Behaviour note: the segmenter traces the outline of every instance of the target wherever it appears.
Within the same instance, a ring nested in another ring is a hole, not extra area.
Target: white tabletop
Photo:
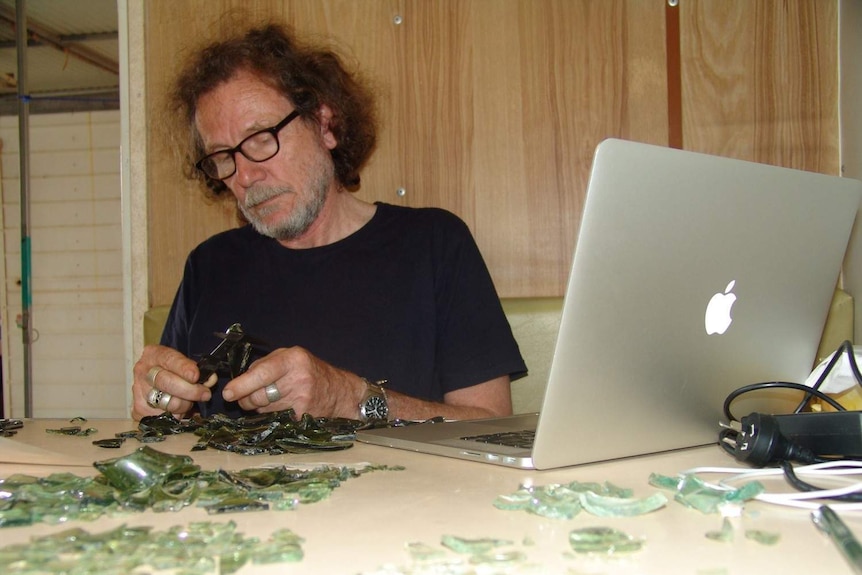
[[[766,546],[737,534],[732,542],[711,541],[704,534],[721,529],[721,515],[700,513],[671,500],[666,507],[647,515],[625,518],[600,518],[584,512],[569,520],[544,518],[521,511],[503,511],[492,506],[496,496],[513,493],[523,483],[542,485],[573,482],[606,482],[633,490],[636,497],[646,497],[658,490],[647,483],[651,472],[669,475],[700,466],[741,467],[717,446],[548,471],[524,471],[362,444],[347,450],[309,455],[245,456],[212,450],[190,452],[196,436],[184,434],[150,446],[163,452],[190,455],[201,468],[238,470],[268,464],[325,463],[343,465],[365,462],[406,468],[402,471],[374,471],[346,481],[327,499],[288,511],[262,511],[210,516],[201,508],[189,507],[177,513],[146,512],[74,524],[89,531],[100,532],[122,525],[147,525],[159,529],[195,521],[234,521],[243,534],[267,539],[275,529],[288,528],[304,538],[302,562],[271,565],[246,565],[239,573],[329,573],[352,574],[380,572],[387,565],[394,569],[389,573],[408,572],[412,559],[405,546],[416,541],[443,550],[440,541],[444,535],[512,540],[514,548],[527,554],[530,562],[516,572],[543,573],[718,573],[737,574],[852,573],[830,540],[814,528],[808,511],[749,501],[739,527],[779,533],[780,542]],[[117,432],[136,428],[132,420],[92,420],[83,424],[100,432],[87,438],[47,434],[45,430],[71,425],[67,420],[30,420],[11,440],[17,445],[49,450],[65,457],[63,466],[0,462],[0,478],[19,472],[41,476],[60,470],[82,475],[97,474],[90,462],[126,455],[142,445],[129,439],[119,450],[92,446],[92,440],[112,437]],[[606,525],[647,541],[639,552],[611,558],[572,554],[567,537],[573,529]],[[40,525],[0,529],[0,545],[25,542],[34,537],[67,529],[70,525]],[[862,512],[846,512],[841,515],[853,531],[862,534]],[[77,459],[83,466],[68,466]]]

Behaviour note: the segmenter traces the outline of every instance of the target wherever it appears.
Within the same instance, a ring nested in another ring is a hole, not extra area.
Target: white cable
[[[734,489],[730,484],[746,480],[784,478],[784,471],[779,468],[768,468],[748,470],[742,470],[738,468],[716,467],[699,467],[680,472],[679,477],[696,476],[706,487],[727,492]],[[781,493],[764,492],[754,497],[755,500],[772,504],[808,509],[818,509],[823,503],[816,500],[862,492],[862,482],[854,482],[842,487],[805,492]],[[795,474],[800,477],[827,478],[845,477],[855,475],[862,475],[862,461],[831,461],[801,466],[794,468]],[[830,502],[829,505],[837,510],[854,511],[862,511],[862,502]],[[705,480],[700,476],[710,474],[731,476],[715,482]]]

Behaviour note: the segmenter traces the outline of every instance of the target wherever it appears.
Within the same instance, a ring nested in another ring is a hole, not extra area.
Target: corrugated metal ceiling
[[[116,0],[26,0],[27,26],[29,33],[27,56],[27,80],[33,113],[87,109],[115,109],[119,107],[119,50]],[[16,37],[16,0],[0,0],[0,114],[17,114],[18,71]]]

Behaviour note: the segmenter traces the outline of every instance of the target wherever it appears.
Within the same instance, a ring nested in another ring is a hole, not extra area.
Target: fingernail
[[[232,401],[234,399],[234,395],[232,391],[230,390],[224,390],[223,393],[223,398],[228,401]]]

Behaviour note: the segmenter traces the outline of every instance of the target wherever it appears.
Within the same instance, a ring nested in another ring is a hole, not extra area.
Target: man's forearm
[[[511,415],[512,411],[511,397],[509,389],[509,377],[500,378],[448,394],[442,403],[423,400],[395,392],[387,393],[391,419],[425,420],[435,417],[443,417],[447,419],[475,419]]]

